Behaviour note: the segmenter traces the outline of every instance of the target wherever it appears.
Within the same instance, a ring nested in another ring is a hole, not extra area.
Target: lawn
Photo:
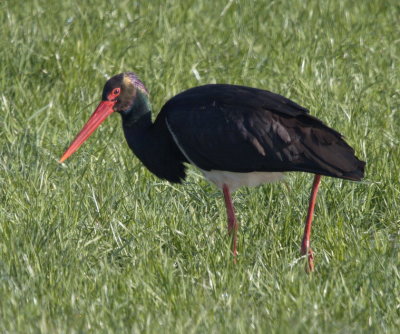
[[[0,3],[0,196],[0,333],[398,333],[400,326],[400,38],[400,4],[398,0],[278,1],[235,0],[213,1],[94,1],[5,0]],[[287,96],[342,133],[367,165],[365,179],[358,183],[323,177],[316,210],[312,239],[316,270],[307,276],[299,250],[313,175],[290,172],[285,182],[237,191],[233,196],[240,223],[238,264],[233,264],[226,232],[226,217],[221,193],[192,168],[184,185],[173,185],[150,174],[126,146],[118,115],[112,115],[66,164],[58,164],[58,159],[99,102],[106,78],[126,70],[135,71],[149,89],[155,115],[166,100],[184,89],[207,83],[230,83],[264,88]]]

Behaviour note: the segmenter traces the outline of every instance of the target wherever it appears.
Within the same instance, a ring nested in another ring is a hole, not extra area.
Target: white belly
[[[226,171],[214,170],[207,171],[200,169],[207,180],[215,184],[218,188],[222,189],[223,185],[226,184],[232,192],[233,191],[240,187],[245,186],[257,186],[266,183],[278,181],[284,178],[284,173],[278,172],[256,172],[242,173],[232,172]]]

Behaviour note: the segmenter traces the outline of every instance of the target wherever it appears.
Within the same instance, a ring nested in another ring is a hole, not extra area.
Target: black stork
[[[148,90],[133,72],[125,72],[110,78],[103,89],[102,100],[86,124],[59,161],[62,162],[75,152],[105,119],[114,112],[118,112],[122,117],[122,124],[126,140],[130,148],[148,169],[158,177],[174,183],[181,183],[185,178],[185,163],[189,163],[199,168],[206,178],[223,191],[228,219],[228,231],[232,236],[232,252],[236,263],[238,225],[230,193],[241,186],[254,186],[281,179],[284,172],[297,171],[315,173],[300,253],[308,258],[308,271],[314,270],[313,253],[310,247],[311,224],[321,175],[357,181],[363,179],[365,162],[361,161],[354,155],[354,151],[343,139],[341,134],[325,125],[322,121],[310,115],[307,109],[282,96],[265,90],[228,84],[212,84],[191,88],[173,97],[163,106],[154,123],[152,121]]]

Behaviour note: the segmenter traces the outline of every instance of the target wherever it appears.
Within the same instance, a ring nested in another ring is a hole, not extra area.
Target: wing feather
[[[302,171],[357,180],[362,177],[365,163],[354,157],[354,151],[343,139],[341,134],[325,125],[318,119],[308,114],[308,110],[282,96],[266,91],[247,87],[228,85],[207,85],[191,89],[176,96],[166,103],[160,114],[165,115],[174,137],[192,162],[204,170],[222,170],[236,172],[269,171]]]

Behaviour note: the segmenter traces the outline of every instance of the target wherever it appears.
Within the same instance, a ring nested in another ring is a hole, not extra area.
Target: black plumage
[[[307,109],[280,95],[259,89],[232,85],[217,84],[197,87],[185,91],[170,99],[163,107],[153,126],[160,128],[165,121],[177,142],[189,160],[201,169],[208,170],[220,170],[243,173],[257,171],[273,172],[300,171],[359,181],[363,176],[365,163],[354,156],[354,151],[343,139],[341,134],[325,125],[319,120],[309,114]],[[171,139],[166,137],[166,141],[171,142]],[[185,161],[180,157],[181,162]]]

